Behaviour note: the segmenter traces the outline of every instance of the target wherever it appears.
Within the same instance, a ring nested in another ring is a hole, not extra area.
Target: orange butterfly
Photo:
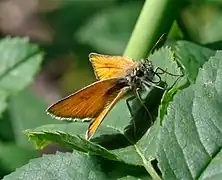
[[[87,135],[87,139],[91,138],[108,113],[113,107],[126,93],[130,91],[134,92],[136,96],[142,103],[139,91],[145,87],[157,86],[161,79],[159,75],[155,69],[155,72],[151,61],[143,60],[136,62],[129,58],[121,56],[111,56],[92,53],[88,55],[93,66],[95,74],[98,80],[98,81],[68,96],[54,104],[50,106],[47,110],[48,113],[53,116],[62,119],[89,118],[93,119],[90,124],[88,128]],[[153,80],[155,75],[159,76],[159,81],[155,82]]]

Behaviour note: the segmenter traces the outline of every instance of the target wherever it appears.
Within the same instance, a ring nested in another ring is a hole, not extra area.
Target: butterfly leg
[[[129,102],[136,98],[137,97],[133,95],[133,96],[130,97],[126,99],[126,104],[128,109],[129,109],[131,117],[132,116],[134,116],[132,109]]]
[[[157,88],[163,90],[166,88],[164,87],[159,86],[158,87],[157,82],[146,81],[141,79],[142,83],[148,87],[148,88],[152,87],[152,86]]]
[[[159,67],[158,67],[154,70],[155,74],[164,74],[165,73],[172,76],[179,76],[180,77],[184,75],[183,73],[182,75],[180,74],[181,75],[171,73],[166,70],[163,69]],[[159,69],[160,72],[158,72]]]
[[[137,88],[135,92],[136,94],[137,99],[138,99],[143,107],[144,107],[148,114],[150,119],[152,122],[153,123],[154,122],[152,116],[150,112],[146,106],[143,102],[142,98],[139,91],[139,88]]]
[[[168,69],[165,70],[159,67],[157,67],[154,72],[159,78],[159,74],[165,74],[163,73],[173,76],[178,77],[175,81],[170,87],[170,88],[167,89],[170,89],[178,82],[180,78],[184,76],[184,74],[179,74],[181,75],[171,73],[166,70]],[[161,72],[158,72],[159,69]],[[166,89],[167,87],[164,88]]]
[[[128,103],[137,97],[135,96],[134,95],[126,99],[126,103],[128,108],[130,112],[130,115],[133,117],[134,117],[135,117],[132,110],[130,104]],[[132,118],[132,121],[134,129],[134,133],[136,134],[136,125],[134,119],[134,118]]]

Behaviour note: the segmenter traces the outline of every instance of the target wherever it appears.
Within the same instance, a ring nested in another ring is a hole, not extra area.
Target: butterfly
[[[62,119],[83,119],[88,118],[92,119],[90,123],[86,134],[86,138],[90,139],[94,134],[104,119],[110,111],[116,104],[120,100],[128,93],[132,91],[141,103],[143,105],[142,99],[140,93],[141,90],[148,87],[149,88],[153,86],[160,88],[163,88],[158,85],[161,80],[161,77],[157,71],[160,70],[165,71],[160,68],[154,69],[152,62],[147,59],[143,59],[139,61],[134,61],[128,57],[118,56],[113,56],[105,55],[94,53],[90,53],[89,58],[92,64],[96,77],[99,80],[89,85],[78,91],[60,100],[51,106],[47,109],[47,113],[57,118]],[[157,76],[158,80],[154,81],[154,76]],[[130,108],[128,100],[127,99],[127,104],[128,108]],[[145,106],[144,104],[144,108],[149,112]]]

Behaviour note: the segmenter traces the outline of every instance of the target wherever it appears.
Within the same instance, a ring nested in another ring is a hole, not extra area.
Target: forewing
[[[99,81],[96,82],[86,87],[75,93],[68,96],[54,104],[47,109],[47,112],[53,116],[57,117],[61,119],[65,119],[84,118],[94,118],[98,116],[99,114],[103,109],[109,99],[110,93],[109,95],[109,91],[113,88],[117,88],[121,89],[124,84],[119,82],[119,79],[115,78],[114,79],[110,79]]]
[[[90,139],[93,135],[106,116],[116,103],[128,92],[129,88],[130,87],[125,87],[120,90],[116,89],[112,94],[110,94],[109,100],[102,112],[91,122],[88,128],[87,135],[87,139]]]
[[[94,70],[95,73],[98,79],[105,79],[118,77],[122,77],[126,75],[127,71],[128,70],[134,67],[135,67],[136,63],[129,58],[121,56],[115,56],[103,55],[94,53],[90,53],[92,54],[89,54],[89,58],[93,66]]]

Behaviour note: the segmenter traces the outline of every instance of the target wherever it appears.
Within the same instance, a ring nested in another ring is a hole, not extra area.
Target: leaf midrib
[[[145,168],[147,171],[151,176],[154,180],[161,180],[160,176],[157,173],[153,167],[149,160],[147,160],[145,156],[143,154],[139,147],[138,148],[137,144],[133,143],[122,131],[114,127],[109,125],[110,126],[106,126],[109,127],[120,132],[131,144],[134,148],[135,150],[142,160]]]
[[[9,73],[19,66],[21,65],[19,64],[22,64],[30,60],[32,56],[38,55],[36,54],[43,52],[40,50],[38,50],[25,57],[20,61],[16,63],[5,71],[1,76],[0,74],[0,82],[1,80],[2,79]]]

